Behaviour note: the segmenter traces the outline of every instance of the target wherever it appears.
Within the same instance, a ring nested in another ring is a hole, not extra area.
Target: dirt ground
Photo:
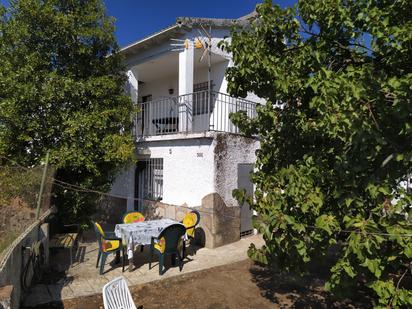
[[[153,282],[148,284],[132,287],[131,292],[138,309],[163,308],[205,308],[209,309],[244,308],[257,308],[261,309],[270,308],[368,308],[372,305],[365,303],[363,296],[356,299],[363,299],[362,303],[350,300],[338,301],[322,289],[324,281],[320,279],[311,277],[295,279],[267,269],[254,264],[247,260],[241,262]],[[63,308],[68,309],[88,309],[103,308],[102,295],[98,295],[76,299],[72,299],[59,303],[39,306],[35,309]]]

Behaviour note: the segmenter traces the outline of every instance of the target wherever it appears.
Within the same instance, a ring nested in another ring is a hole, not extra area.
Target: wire
[[[86,188],[73,184],[63,181],[57,179],[53,177],[48,177],[51,181],[53,183],[61,188],[77,192],[99,194],[97,195],[103,196],[122,199],[128,200],[139,201],[148,203],[152,203],[155,201],[140,198],[124,196],[112,194],[105,192],[100,191]],[[374,235],[396,237],[412,237],[412,234],[395,234],[380,232],[368,232],[357,230],[341,230],[336,233],[353,233],[370,235]],[[16,162],[12,160],[2,156],[0,156],[2,158],[10,161],[24,169],[30,170],[29,168],[22,166]],[[196,210],[202,213],[212,215],[216,212],[211,211],[199,210],[196,206]],[[222,217],[237,219],[240,217],[238,216],[233,216],[225,214],[221,214]],[[305,226],[309,228],[325,231],[324,229],[314,226]],[[183,206],[176,206],[182,208],[189,210],[193,210],[194,208]],[[146,204],[144,207],[148,207]]]
[[[63,186],[64,185],[58,184],[57,185],[67,189],[72,189],[79,192],[84,192],[93,193],[110,197],[125,199],[131,199],[137,201],[148,202],[152,202],[149,200],[138,198],[115,195],[110,194],[103,192],[82,188],[78,186],[67,183],[59,180],[54,180],[69,186]],[[341,230],[337,233],[354,233],[372,235],[388,236],[399,237],[412,237],[412,234],[395,234],[379,232],[368,232],[357,230]],[[310,228],[324,231],[324,229],[314,226],[306,226]],[[214,214],[214,212],[211,212],[195,209],[201,213]],[[193,210],[193,208],[186,206],[176,206],[178,207],[190,210]],[[240,218],[237,216],[233,216],[222,214],[223,217],[234,218]],[[70,186],[76,188],[80,189],[75,189],[68,187]]]
[[[52,178],[55,182],[54,184],[62,188],[73,191],[85,193],[92,193],[97,194],[103,196],[129,200],[151,203],[156,202],[154,201],[140,198],[117,195],[107,193],[95,190],[88,189],[80,187],[76,185],[71,184]],[[208,214],[214,214],[214,212],[213,211],[209,211],[201,210],[196,209],[197,211]],[[181,205],[183,206],[178,206],[176,207],[183,208],[189,210],[193,210],[193,208],[186,206]],[[232,216],[224,214],[223,215],[224,217],[237,218],[239,218],[236,216]],[[148,205],[144,205],[145,208]]]

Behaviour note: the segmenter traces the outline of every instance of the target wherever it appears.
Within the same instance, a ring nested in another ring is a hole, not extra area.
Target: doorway
[[[237,183],[239,189],[245,189],[247,197],[253,195],[254,190],[253,189],[253,184],[251,181],[250,177],[253,170],[253,164],[246,163],[248,164],[238,164],[238,185]],[[253,228],[252,221],[253,211],[248,203],[244,201],[243,205],[240,205],[241,209],[240,214],[240,237],[248,235],[253,234]]]

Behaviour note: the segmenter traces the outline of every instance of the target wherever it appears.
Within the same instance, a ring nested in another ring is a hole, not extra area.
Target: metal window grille
[[[199,92],[203,91],[208,90],[208,82],[201,82],[203,83],[198,83],[193,85],[193,92]],[[213,85],[213,81],[211,81],[211,85]]]
[[[145,168],[141,171],[141,174],[139,178],[143,187],[142,189],[144,199],[157,200],[161,200],[163,197],[163,158],[153,158],[146,160],[146,164]]]
[[[212,105],[212,100],[209,104],[208,99],[208,82],[201,82],[203,83],[198,83],[193,85],[193,115],[207,114],[208,112],[212,112],[213,108],[210,105],[208,110],[208,104]],[[211,91],[213,88],[213,81],[211,81]]]
[[[253,235],[254,232],[253,229],[251,230],[249,230],[241,232],[240,235],[241,238],[244,237],[248,236]]]

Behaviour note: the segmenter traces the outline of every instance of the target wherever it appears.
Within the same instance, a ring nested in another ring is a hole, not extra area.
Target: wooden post
[[[35,219],[38,220],[40,213],[40,208],[42,200],[42,196],[43,194],[46,177],[47,173],[49,158],[49,152],[50,154],[49,150],[46,155],[46,160],[44,168],[42,177],[41,184],[37,201],[36,215]]]

